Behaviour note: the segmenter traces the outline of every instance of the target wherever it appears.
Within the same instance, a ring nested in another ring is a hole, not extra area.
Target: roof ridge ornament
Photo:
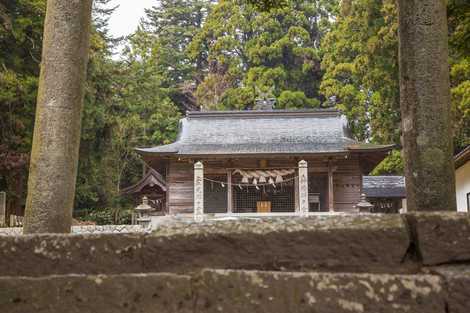
[[[255,90],[258,95],[258,96],[255,101],[255,105],[253,109],[256,110],[274,110],[275,105],[276,103],[276,99],[274,95],[274,86],[271,86],[267,92],[263,92],[259,87],[255,85]]]

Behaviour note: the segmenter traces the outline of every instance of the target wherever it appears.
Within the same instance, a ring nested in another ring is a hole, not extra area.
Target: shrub
[[[131,224],[132,220],[132,216],[133,210],[127,209],[122,209],[118,208],[116,209],[107,208],[103,209],[96,209],[86,210],[75,212],[75,216],[77,220],[84,221],[94,222],[98,225],[110,225]]]

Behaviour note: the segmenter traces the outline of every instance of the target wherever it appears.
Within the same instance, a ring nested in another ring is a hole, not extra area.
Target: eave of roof
[[[144,156],[156,155],[164,157],[180,157],[178,156],[185,157],[227,157],[242,156],[247,157],[260,156],[264,156],[268,157],[273,156],[283,156],[287,157],[300,156],[323,155],[327,156],[328,155],[346,155],[351,152],[358,153],[387,153],[392,150],[394,146],[393,145],[389,147],[379,147],[376,149],[359,150],[355,149],[347,150],[330,151],[308,152],[281,152],[259,153],[216,153],[185,154],[179,153],[177,151],[173,152],[160,152],[156,153],[150,149],[142,148],[136,148],[135,150],[140,154]]]
[[[166,145],[149,148],[136,148],[137,152],[145,156],[164,157],[174,156],[178,157],[233,156],[276,156],[283,155],[288,156],[345,154],[352,152],[381,155],[391,150],[395,145],[376,145],[358,142],[352,139],[343,116],[335,109],[311,109],[309,110],[279,110],[257,111],[223,111],[187,112],[186,118],[181,120],[179,136],[176,142]]]
[[[220,158],[231,157],[261,157],[259,156],[268,157],[282,156],[287,157],[303,156],[320,155],[330,156],[339,155],[347,155],[348,151],[344,151],[340,151],[318,152],[282,152],[260,153],[234,153],[230,154],[224,153],[217,154],[213,153],[189,154],[180,154],[176,152],[172,153],[167,152],[165,153],[158,153],[158,156],[165,157],[183,157],[187,158],[210,157]],[[134,149],[139,153],[144,156],[155,156],[155,152],[149,151],[144,151],[147,149]]]
[[[347,146],[348,150],[358,152],[380,151],[385,151],[387,152],[391,150],[397,146],[394,144],[383,145],[367,143],[356,143],[358,144],[354,144]]]
[[[358,144],[348,145],[345,150],[315,151],[316,152],[308,151],[303,151],[285,152],[280,151],[276,152],[269,152],[245,153],[241,152],[233,153],[218,153],[213,151],[204,153],[179,153],[178,144],[174,143],[169,145],[159,146],[159,151],[155,151],[155,148],[136,148],[135,150],[142,155],[147,155],[172,156],[199,157],[204,156],[218,156],[222,157],[239,156],[241,155],[246,156],[254,156],[258,155],[273,156],[283,155],[288,156],[315,155],[330,155],[347,154],[348,152],[363,153],[387,153],[397,146],[395,145],[375,145],[367,144],[367,148]]]
[[[150,168],[148,172],[144,175],[144,177],[135,184],[131,186],[125,188],[120,191],[121,194],[130,194],[137,193],[141,192],[144,188],[153,184],[158,186],[162,189],[163,193],[167,191],[166,182],[164,178],[156,171],[154,169]]]
[[[405,178],[402,176],[363,176],[363,193],[365,193],[368,198],[406,198],[406,193]]]
[[[455,167],[457,169],[465,164],[469,161],[470,161],[470,145],[468,145],[468,146],[454,157]]]

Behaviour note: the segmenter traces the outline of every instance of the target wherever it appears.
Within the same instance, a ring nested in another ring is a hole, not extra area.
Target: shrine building
[[[328,109],[309,110],[276,110],[188,112],[180,122],[178,138],[173,144],[137,149],[150,169],[141,181],[127,191],[145,190],[160,202],[159,209],[164,215],[183,215],[187,214],[224,216],[289,215],[323,212],[355,212],[362,192],[363,178],[386,157],[394,146],[363,143],[353,139],[346,119],[338,110]]]

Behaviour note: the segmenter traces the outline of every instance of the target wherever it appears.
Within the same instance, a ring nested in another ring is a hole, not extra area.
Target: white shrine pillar
[[[306,215],[309,213],[308,190],[308,166],[307,161],[303,160],[298,163],[298,171],[299,179],[298,177],[299,184],[298,182],[299,188],[299,211],[300,215]]]
[[[194,220],[197,222],[202,222],[204,218],[204,168],[202,162],[199,161],[194,164],[194,201],[193,205],[194,209]]]

